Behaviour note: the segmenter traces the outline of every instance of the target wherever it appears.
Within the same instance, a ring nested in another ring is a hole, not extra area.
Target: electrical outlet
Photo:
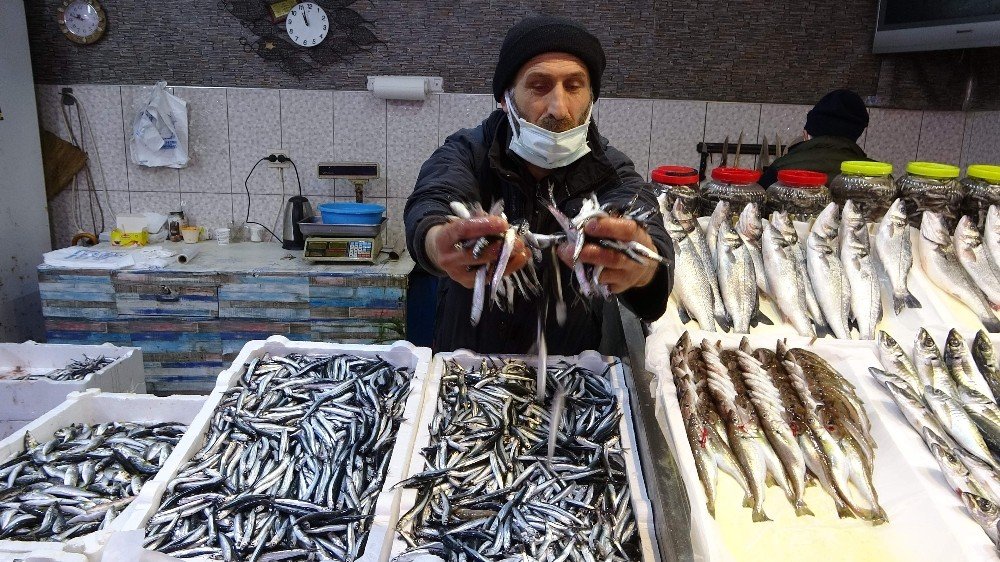
[[[290,168],[291,164],[287,161],[283,162],[275,162],[267,161],[266,163],[268,168]],[[289,153],[287,149],[272,149],[268,151],[268,155],[280,156],[289,157]]]

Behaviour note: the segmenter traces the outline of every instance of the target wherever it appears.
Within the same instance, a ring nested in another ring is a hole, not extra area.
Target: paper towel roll
[[[189,262],[195,258],[199,254],[201,250],[198,248],[193,246],[189,248],[185,248],[183,252],[179,253],[176,257],[176,261],[180,264],[185,264]]]
[[[374,96],[383,99],[410,100],[426,100],[430,89],[429,82],[427,77],[405,76],[369,76],[367,86]]]

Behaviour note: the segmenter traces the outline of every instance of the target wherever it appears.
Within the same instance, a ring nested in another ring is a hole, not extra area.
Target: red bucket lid
[[[727,167],[717,167],[711,171],[711,177],[716,180],[727,183],[736,184],[748,184],[757,182],[762,175],[761,171],[743,168]]]
[[[661,184],[678,185],[686,185],[697,184],[699,181],[698,171],[692,167],[673,165],[666,165],[655,168],[651,173],[651,177],[653,181]]]
[[[784,184],[795,187],[810,187],[817,188],[825,184],[828,178],[827,174],[815,171],[792,169],[786,169],[777,171],[777,179]]]

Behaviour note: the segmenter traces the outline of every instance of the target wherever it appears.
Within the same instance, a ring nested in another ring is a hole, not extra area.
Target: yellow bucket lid
[[[957,166],[932,162],[925,162],[915,161],[909,163],[906,168],[907,173],[928,177],[935,179],[950,179],[957,178],[960,174],[960,170]]]
[[[872,161],[845,161],[841,163],[841,172],[851,174],[870,176],[883,176],[891,174],[893,170],[892,165],[888,163]]]
[[[995,184],[1000,184],[1000,166],[996,165],[977,164],[968,166],[966,174],[970,177],[985,180]]]

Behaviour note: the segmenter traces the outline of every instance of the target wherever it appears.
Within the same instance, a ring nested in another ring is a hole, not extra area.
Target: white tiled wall
[[[255,162],[277,147],[287,150],[298,166],[304,191],[314,205],[331,200],[354,200],[352,184],[316,179],[316,163],[323,161],[378,161],[383,176],[366,187],[366,198],[386,205],[390,221],[389,244],[403,245],[402,210],[424,160],[456,129],[475,126],[497,106],[489,94],[440,94],[424,102],[383,101],[366,92],[309,90],[175,87],[171,91],[189,103],[191,163],[182,170],[146,168],[130,163],[126,138],[143,90],[134,86],[74,85],[95,130],[83,136],[88,151],[95,141],[115,212],[170,211],[183,204],[195,223],[211,228],[245,219],[247,207],[244,181]],[[648,177],[648,169],[667,163],[699,166],[695,145],[700,141],[720,142],[728,135],[733,144],[742,130],[747,144],[780,135],[784,144],[800,133],[809,106],[695,101],[604,98],[593,111],[601,133],[635,162],[637,170]],[[871,125],[859,142],[872,158],[890,161],[900,171],[907,161],[919,158],[953,163],[1000,162],[1000,112],[968,113],[871,109]],[[284,198],[297,190],[293,172],[272,170],[261,164],[249,180],[251,220],[274,225]],[[59,85],[36,86],[42,127],[68,139],[59,103]],[[66,245],[76,229],[73,194],[66,192],[50,204],[56,245]],[[84,227],[90,229],[89,211],[81,199]],[[747,154],[740,164],[752,167],[756,155]],[[101,193],[108,225],[114,221]]]

